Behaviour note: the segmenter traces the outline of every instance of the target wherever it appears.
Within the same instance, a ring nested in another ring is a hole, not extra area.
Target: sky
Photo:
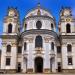
[[[73,15],[75,16],[75,0],[0,0],[0,34],[2,34],[3,30],[3,22],[4,16],[8,15],[7,14],[7,11],[8,7],[12,7],[17,8],[20,14],[20,21],[22,24],[23,19],[26,15],[28,11],[36,7],[39,2],[41,6],[42,7],[46,9],[51,13],[52,13],[52,14],[55,18],[56,19],[56,23],[58,24],[59,18],[59,14],[62,7],[71,7]],[[1,46],[1,38],[0,40],[0,48]]]

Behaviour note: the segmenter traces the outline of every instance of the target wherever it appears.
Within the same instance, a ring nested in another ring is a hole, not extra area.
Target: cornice
[[[63,39],[75,39],[75,35],[60,35],[60,38]]]
[[[5,39],[17,39],[18,37],[18,35],[0,35],[0,38]]]
[[[41,16],[35,15],[37,16],[30,16],[24,19],[25,20],[36,19],[36,18],[39,19],[43,19],[41,18],[45,19],[50,20],[48,19],[54,20],[55,20],[55,19],[48,16],[40,15]]]
[[[52,31],[53,30],[41,29],[39,30],[35,29],[31,29],[33,30],[28,30],[21,33],[21,38],[22,38],[27,35],[34,34],[35,35],[36,34],[40,34],[38,35],[42,34],[46,34],[54,36],[56,40],[59,38],[56,32]]]

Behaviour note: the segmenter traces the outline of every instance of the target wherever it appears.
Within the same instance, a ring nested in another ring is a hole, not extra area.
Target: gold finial
[[[41,15],[41,13],[40,9],[38,9],[37,14],[37,15]]]
[[[40,3],[38,3],[38,8],[37,15],[41,15],[40,7]]]

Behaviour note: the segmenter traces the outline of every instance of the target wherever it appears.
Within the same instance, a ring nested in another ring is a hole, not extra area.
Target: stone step
[[[1,75],[75,75],[75,74],[61,74],[63,73],[57,74],[39,74],[41,73],[35,74],[22,74],[19,73],[15,74],[0,74]]]

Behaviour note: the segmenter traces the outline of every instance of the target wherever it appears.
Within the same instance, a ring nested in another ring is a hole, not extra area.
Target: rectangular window
[[[18,46],[18,53],[22,53],[22,47],[20,46]]]
[[[67,52],[72,52],[72,48],[71,44],[68,44],[67,47]]]
[[[25,41],[24,46],[24,50],[26,50],[27,44]]]
[[[72,57],[68,57],[68,65],[72,65],[73,64],[72,61]]]
[[[57,46],[57,53],[61,53],[61,46]]]
[[[6,58],[6,65],[9,66],[10,66],[10,58]]]

